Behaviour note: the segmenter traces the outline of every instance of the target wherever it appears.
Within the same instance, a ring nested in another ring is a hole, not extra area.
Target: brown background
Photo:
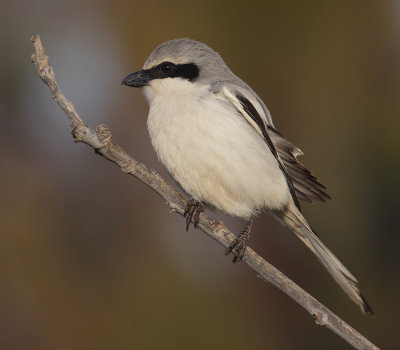
[[[376,318],[363,317],[305,247],[266,214],[256,220],[251,246],[383,349],[399,349],[399,211],[399,112],[400,6],[398,1],[271,1],[257,2],[97,1],[3,1],[0,5],[0,118],[1,195],[0,206],[0,349],[351,349],[339,337],[313,323],[312,319],[297,305],[273,287],[262,282],[243,264],[233,265],[221,247],[197,230],[185,232],[182,217],[169,214],[167,208],[156,194],[99,157],[88,147],[72,143],[68,122],[34,72],[29,59],[32,47],[29,41],[32,34],[40,34],[63,91],[89,125],[109,124],[115,140],[136,157],[166,175],[153,152],[146,129],[147,104],[140,91],[119,86],[123,77],[140,68],[152,49],[163,41],[183,36],[203,41],[219,51],[233,71],[250,84],[268,105],[278,129],[305,152],[304,162],[328,188],[334,200],[325,205],[304,205],[304,212],[321,237],[359,279],[363,291],[376,312]],[[237,233],[243,223],[211,213],[214,217],[223,219]]]

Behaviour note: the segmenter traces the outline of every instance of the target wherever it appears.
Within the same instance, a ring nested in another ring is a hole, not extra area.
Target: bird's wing
[[[280,158],[285,168],[293,183],[297,197],[302,200],[309,202],[313,200],[324,202],[331,197],[325,192],[326,187],[320,183],[318,179],[313,175],[311,171],[306,168],[297,158],[299,155],[303,155],[303,152],[282,136],[277,130],[272,127],[268,126],[267,129],[270,136],[276,148]]]
[[[285,176],[294,202],[300,211],[299,199],[309,202],[313,200],[318,200],[323,202],[331,197],[324,191],[326,189],[308,169],[301,163],[296,158],[304,153],[296,147],[282,136],[273,126],[271,117],[265,105],[255,96],[249,91],[237,85],[230,84],[221,86],[215,92],[218,97],[232,104],[245,118],[249,123],[265,141],[276,158],[281,169]]]

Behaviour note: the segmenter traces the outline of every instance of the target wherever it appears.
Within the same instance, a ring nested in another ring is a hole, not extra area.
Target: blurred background
[[[399,207],[400,47],[400,1],[288,1],[230,2],[127,1],[4,0],[0,2],[0,119],[1,194],[0,201],[0,349],[346,349],[352,348],[329,330],[316,326],[310,316],[285,295],[256,277],[244,264],[232,264],[220,246],[196,229],[185,232],[183,218],[172,214],[158,195],[94,153],[88,146],[73,143],[67,118],[52,100],[48,88],[38,79],[30,62],[32,34],[40,34],[60,86],[88,125],[109,124],[115,141],[140,161],[168,176],[156,158],[146,130],[147,104],[140,90],[119,86],[123,77],[140,68],[155,46],[171,38],[188,37],[202,41],[220,52],[231,69],[253,87],[269,107],[278,130],[304,151],[303,161],[327,187],[334,200],[326,204],[303,205],[303,211],[322,239],[360,280],[361,289],[377,314],[374,318],[363,316],[306,248],[291,233],[266,214],[256,220],[250,246],[376,344],[386,349],[399,349],[400,241]],[[243,222],[210,212],[213,217],[223,221],[235,232],[242,230]]]

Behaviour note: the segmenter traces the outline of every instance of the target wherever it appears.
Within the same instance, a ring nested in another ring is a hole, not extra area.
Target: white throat
[[[146,97],[150,104],[156,99],[173,98],[174,100],[187,94],[199,93],[203,93],[209,89],[209,86],[206,86],[191,82],[185,79],[177,78],[167,78],[163,79],[156,79],[151,81],[149,85],[145,87],[143,91]]]

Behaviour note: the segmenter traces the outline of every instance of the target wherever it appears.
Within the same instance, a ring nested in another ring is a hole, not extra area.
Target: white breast
[[[150,102],[148,126],[152,143],[161,161],[186,192],[195,199],[205,201],[220,210],[235,216],[249,218],[258,208],[281,209],[289,202],[289,192],[286,180],[268,146],[262,138],[249,124],[245,119],[231,104],[220,99],[206,87],[179,79],[169,79],[155,80],[144,91]]]

